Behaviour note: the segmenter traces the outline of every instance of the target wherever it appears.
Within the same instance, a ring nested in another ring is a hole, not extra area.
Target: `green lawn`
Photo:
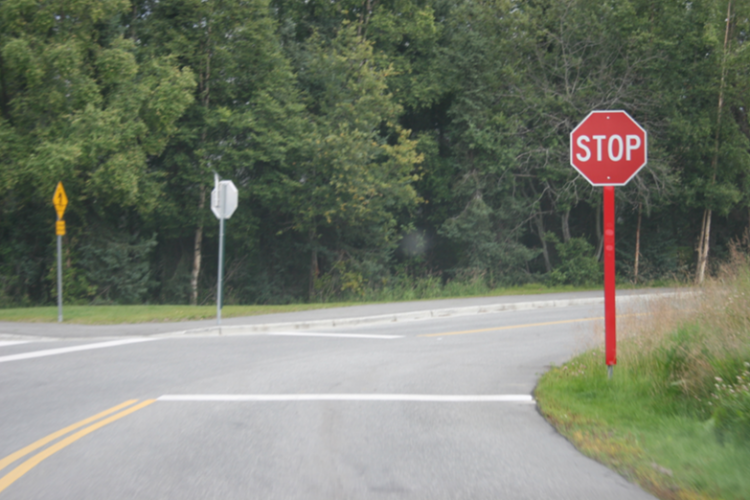
[[[199,306],[177,305],[63,305],[64,323],[87,324],[113,324],[155,322],[170,322],[216,318],[216,305]],[[396,301],[386,297],[376,297],[370,301],[327,302],[323,303],[304,303],[284,305],[225,305],[222,310],[222,317],[226,318],[300,311]],[[466,293],[455,295],[420,297],[400,296],[401,300],[429,300],[441,298],[449,298],[479,296],[525,295],[590,290],[592,287],[575,287],[569,286],[549,287],[539,284],[531,284],[519,287],[493,289],[482,293]],[[51,305],[45,307],[15,308],[0,309],[0,321],[29,322],[57,322],[57,307]]]
[[[216,306],[160,305],[100,305],[94,306],[72,305],[63,307],[64,322],[80,324],[112,324],[158,322],[171,322],[216,318]],[[222,318],[258,315],[347,306],[352,303],[326,303],[324,304],[300,304],[268,306],[264,305],[242,306],[230,305],[222,308]],[[57,307],[24,308],[0,309],[0,321],[31,322],[57,322]]]
[[[694,412],[678,391],[659,392],[651,374],[624,359],[615,368],[613,381],[607,380],[603,351],[586,352],[560,367],[553,368],[542,377],[535,393],[543,415],[583,453],[609,466],[662,499],[750,499],[750,443],[739,439],[728,439],[720,443],[709,419]]]
[[[599,347],[581,354],[559,367],[554,367],[542,376],[535,392],[542,414],[583,453],[609,466],[663,499],[720,499],[731,500],[750,499],[750,256],[736,252],[730,262],[719,269],[718,276],[705,282],[699,293],[649,302],[649,314],[631,315],[618,320],[617,362],[612,380],[607,378],[603,349]]]

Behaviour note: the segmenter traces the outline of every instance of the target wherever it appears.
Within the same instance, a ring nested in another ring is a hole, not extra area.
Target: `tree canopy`
[[[601,190],[590,186],[568,163],[569,133],[592,109],[624,109],[649,132],[649,164],[627,187],[617,189],[618,274],[621,280],[700,279],[738,242],[750,239],[750,4],[733,0],[338,0],[49,0],[16,0],[0,6],[0,306],[44,304],[55,300],[53,189],[62,180],[70,199],[64,243],[64,300],[85,303],[202,303],[215,300],[217,225],[206,202],[216,173],[235,182],[240,192],[239,208],[227,225],[225,303],[261,303],[352,298],[396,285],[480,283],[487,288],[531,282],[585,284],[601,279]]]

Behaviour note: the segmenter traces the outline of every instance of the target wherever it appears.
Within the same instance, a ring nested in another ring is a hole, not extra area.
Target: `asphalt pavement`
[[[537,379],[549,367],[598,342],[603,307],[584,301],[578,305],[524,308],[471,314],[464,312],[421,320],[351,323],[337,327],[274,329],[246,335],[162,334],[200,329],[208,325],[171,325],[171,331],[147,325],[97,329],[51,325],[37,333],[18,324],[0,340],[0,499],[248,499],[371,499],[491,499],[644,499],[652,497],[607,468],[581,455],[539,415],[532,395]],[[255,325],[363,317],[420,311],[532,302],[529,296],[464,300],[383,305],[250,318]],[[571,295],[540,300],[569,300]],[[571,298],[597,298],[580,294]]]

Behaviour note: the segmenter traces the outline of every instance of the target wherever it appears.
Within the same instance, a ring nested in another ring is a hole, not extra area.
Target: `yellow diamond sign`
[[[59,182],[53,196],[53,203],[57,213],[59,219],[63,219],[63,215],[68,203],[68,198],[64,190],[62,182]]]

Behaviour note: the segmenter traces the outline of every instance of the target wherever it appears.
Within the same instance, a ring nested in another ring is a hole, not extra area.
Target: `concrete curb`
[[[392,314],[350,318],[333,319],[248,325],[218,326],[153,335],[155,337],[166,337],[190,335],[260,335],[273,332],[333,328],[344,326],[356,326],[424,320],[440,318],[510,311],[520,311],[544,308],[550,308],[604,304],[604,297],[594,298],[508,303],[501,303],[488,305],[426,310]],[[644,301],[677,297],[684,297],[692,293],[671,292],[663,294],[622,295],[616,299],[618,305],[622,305],[639,300]]]

